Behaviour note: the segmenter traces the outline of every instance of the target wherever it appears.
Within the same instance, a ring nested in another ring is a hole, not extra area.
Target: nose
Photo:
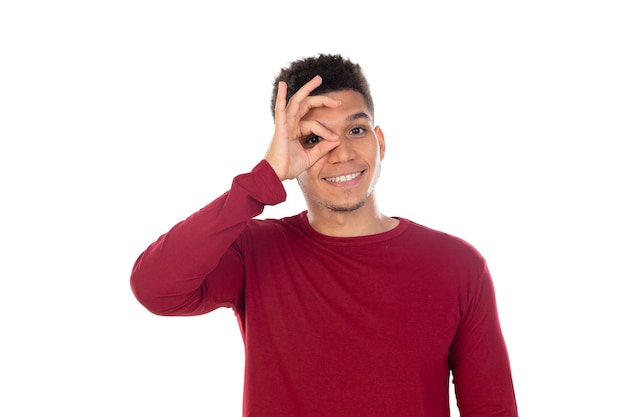
[[[343,136],[341,136],[339,140],[339,145],[330,151],[328,155],[328,163],[342,163],[347,162],[354,159],[355,155],[353,145],[349,139]]]

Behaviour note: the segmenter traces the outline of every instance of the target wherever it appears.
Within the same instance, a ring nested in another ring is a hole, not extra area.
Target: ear
[[[380,126],[375,126],[374,131],[378,139],[380,157],[380,161],[384,159],[386,147],[384,134]]]

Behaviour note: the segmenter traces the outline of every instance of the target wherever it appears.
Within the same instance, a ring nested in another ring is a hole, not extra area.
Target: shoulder
[[[401,219],[402,222],[406,222],[407,226],[403,236],[411,245],[415,249],[426,252],[431,256],[437,258],[473,261],[480,263],[484,263],[484,259],[482,255],[476,247],[461,237],[419,224],[407,219]]]
[[[252,239],[256,241],[261,240],[268,240],[275,239],[280,236],[286,236],[301,233],[301,229],[299,218],[301,214],[282,218],[265,218],[267,219],[256,218],[249,220],[241,236],[243,239]]]

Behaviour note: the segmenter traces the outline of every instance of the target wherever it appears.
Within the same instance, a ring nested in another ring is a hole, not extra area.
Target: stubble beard
[[[356,211],[365,205],[367,201],[370,196],[369,192],[365,197],[365,198],[355,204],[351,205],[340,206],[332,204],[332,202],[327,202],[323,205],[328,209],[334,212],[340,212],[344,213]]]

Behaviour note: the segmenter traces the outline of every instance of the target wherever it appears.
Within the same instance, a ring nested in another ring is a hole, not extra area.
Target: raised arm
[[[242,257],[234,243],[245,228],[248,221],[262,213],[265,205],[273,205],[284,201],[286,197],[281,181],[294,178],[313,164],[337,145],[336,136],[322,125],[314,121],[301,121],[305,114],[312,108],[325,106],[334,107],[339,106],[341,102],[325,96],[310,96],[311,92],[321,84],[320,76],[313,78],[291,97],[288,104],[286,98],[286,86],[282,81],[278,86],[274,134],[264,160],[249,173],[235,178],[229,191],[175,226],[148,247],[137,259],[131,274],[131,287],[137,299],[149,310],[156,314],[167,315],[191,315],[202,314],[223,306],[237,307],[240,302],[243,273]],[[313,134],[329,140],[313,148],[303,148],[303,140]]]
[[[243,276],[241,260],[233,243],[243,230],[249,220],[261,213],[266,205],[272,205],[284,201],[286,196],[283,186],[268,163],[262,160],[250,173],[237,176],[233,181],[231,189],[220,197],[176,225],[147,248],[136,261],[131,274],[131,287],[138,301],[155,314],[166,315],[191,315],[202,314],[223,306],[236,307]]]

